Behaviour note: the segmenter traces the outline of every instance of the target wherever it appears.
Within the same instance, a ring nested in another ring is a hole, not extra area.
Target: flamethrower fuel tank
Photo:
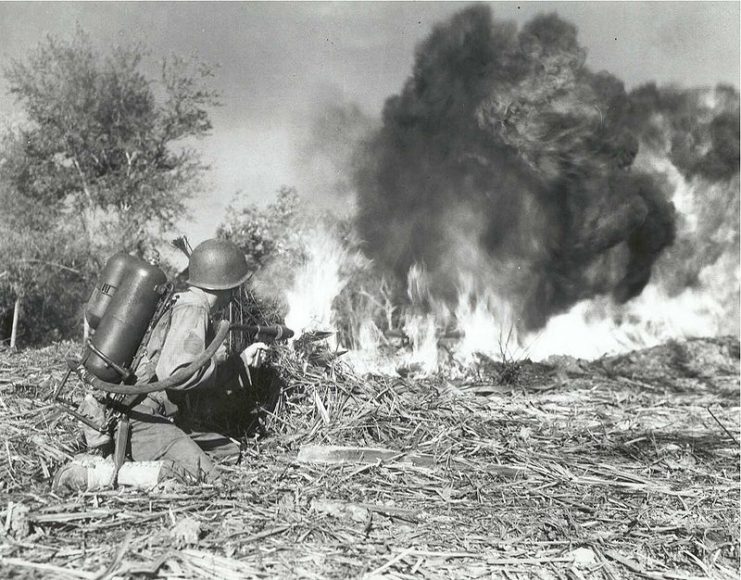
[[[110,362],[126,369],[131,363],[152,319],[161,296],[161,290],[167,279],[162,270],[128,254],[118,253],[110,259],[103,271],[86,310],[86,316],[91,326],[96,329],[83,358],[84,367],[97,377],[107,382],[120,383],[123,377]]]
[[[129,272],[136,268],[137,260],[123,251],[114,255],[109,259],[99,277],[85,309],[85,317],[92,330],[97,328],[113,296],[123,280]]]

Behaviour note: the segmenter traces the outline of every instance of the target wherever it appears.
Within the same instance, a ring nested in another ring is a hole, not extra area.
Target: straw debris
[[[82,450],[74,420],[54,409],[46,399],[63,373],[66,344],[35,351],[0,353],[0,576],[10,578],[457,578],[738,578],[739,569],[739,342],[734,338],[683,341],[592,362],[559,357],[539,364],[519,360],[517,374],[501,380],[492,360],[462,373],[413,378],[358,375],[338,357],[305,357],[288,347],[277,348],[268,374],[255,373],[256,391],[267,376],[270,387],[250,395],[258,404],[242,434],[245,443],[242,463],[224,470],[223,485],[160,488],[147,492],[122,489],[60,497],[50,492],[50,481],[57,468]],[[65,395],[79,402],[85,390],[75,383]]]

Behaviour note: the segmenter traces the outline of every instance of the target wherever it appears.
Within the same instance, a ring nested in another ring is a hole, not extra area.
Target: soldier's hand
[[[265,358],[265,354],[269,348],[264,342],[257,342],[248,346],[240,355],[240,357],[246,366],[256,367],[254,368],[260,367]]]
[[[217,364],[223,364],[229,357],[229,352],[225,344],[222,343],[217,350],[214,356],[214,358]]]

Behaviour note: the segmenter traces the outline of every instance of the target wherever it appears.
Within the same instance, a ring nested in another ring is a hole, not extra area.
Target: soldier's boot
[[[61,493],[71,491],[86,491],[88,482],[88,467],[73,462],[61,467],[57,472],[53,480],[52,486],[52,490],[57,493]]]
[[[81,456],[64,466],[57,472],[52,485],[53,491],[61,493],[68,491],[94,491],[112,488],[115,469],[113,462],[99,457]],[[117,481],[118,485],[142,489],[150,489],[166,479],[183,480],[182,476],[173,467],[168,461],[147,461],[145,462],[125,462],[121,467],[118,473]]]

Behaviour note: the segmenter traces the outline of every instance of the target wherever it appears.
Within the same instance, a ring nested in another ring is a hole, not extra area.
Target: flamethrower
[[[269,343],[290,338],[295,334],[292,330],[282,325],[265,326],[253,325],[231,325],[226,321],[221,321],[218,326],[215,338],[202,354],[189,365],[177,371],[171,376],[166,379],[149,383],[124,384],[105,381],[97,377],[85,368],[83,363],[73,357],[68,357],[68,364],[70,369],[64,379],[55,392],[55,400],[60,401],[59,394],[71,371],[76,372],[84,382],[102,391],[113,394],[130,395],[146,394],[170,388],[188,379],[212,358],[225,339],[230,331],[242,331],[254,341],[268,342]]]
[[[242,303],[229,305],[228,320],[218,321],[214,338],[201,354],[187,366],[179,369],[169,377],[151,382],[152,374],[144,370],[139,378],[135,374],[146,355],[154,331],[163,317],[169,315],[174,301],[174,285],[159,268],[140,259],[121,252],[109,259],[97,282],[85,311],[86,320],[94,332],[92,338],[87,341],[82,356],[67,355],[68,371],[53,393],[53,401],[58,408],[69,413],[95,432],[93,438],[107,444],[112,443],[115,432],[113,484],[124,461],[130,429],[129,411],[143,395],[172,388],[189,379],[213,358],[228,336],[230,350],[241,349],[247,341],[272,342],[293,337],[293,331],[282,325],[266,326],[244,324]],[[84,384],[104,393],[104,401],[94,395],[90,400],[97,412],[91,413],[97,421],[75,409],[73,403],[62,398],[62,391],[73,371]]]
[[[217,323],[213,340],[193,362],[165,379],[153,382],[138,382],[133,371],[141,360],[150,336],[158,322],[165,314],[171,303],[173,288],[159,268],[120,252],[110,259],[100,277],[86,308],[86,319],[95,332],[87,343],[81,358],[71,355],[67,357],[68,371],[53,393],[53,399],[62,409],[71,413],[89,426],[102,431],[108,427],[91,425],[75,412],[70,402],[62,399],[61,392],[73,371],[84,383],[108,394],[129,397],[142,395],[171,388],[187,380],[212,358],[227,338],[232,352],[252,342],[271,343],[293,337],[294,331],[282,325],[245,325],[241,304],[236,308],[230,303],[228,318]]]
[[[258,325],[231,324],[230,331],[240,331],[252,342],[260,342],[271,343],[277,341],[291,339],[294,335],[294,331],[283,325],[266,325],[268,326]]]

